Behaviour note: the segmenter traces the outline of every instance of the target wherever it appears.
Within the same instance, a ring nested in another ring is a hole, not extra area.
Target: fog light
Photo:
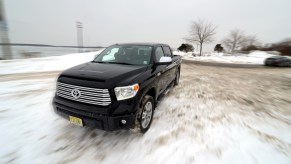
[[[123,124],[126,124],[126,120],[121,120],[122,125]]]

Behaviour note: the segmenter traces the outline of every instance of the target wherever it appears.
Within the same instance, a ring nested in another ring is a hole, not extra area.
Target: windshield
[[[114,45],[116,46],[111,46],[106,49],[100,54],[95,58],[93,62],[108,63],[126,64],[131,65],[148,65],[150,62],[152,50],[152,46],[129,45]]]

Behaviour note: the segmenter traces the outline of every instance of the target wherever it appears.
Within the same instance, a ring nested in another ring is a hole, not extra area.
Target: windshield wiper
[[[121,62],[107,62],[105,63],[116,64],[129,65],[135,65],[133,64]]]
[[[116,64],[129,65],[135,65],[133,64],[121,62],[109,62],[95,61],[91,61],[95,63],[99,63],[112,64]]]
[[[107,62],[95,61],[91,61],[94,63],[105,63]]]

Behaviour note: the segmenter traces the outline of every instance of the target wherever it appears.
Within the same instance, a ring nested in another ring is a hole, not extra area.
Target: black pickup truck
[[[155,107],[159,101],[168,90],[179,83],[181,63],[181,57],[173,55],[169,46],[165,44],[147,43],[132,43],[130,44],[116,44],[107,48],[98,55],[93,61],[76,66],[61,73],[57,80],[57,87],[55,96],[53,100],[53,106],[56,113],[67,119],[72,123],[81,126],[90,126],[109,131],[128,128],[138,128],[143,134],[147,131],[151,124]]]

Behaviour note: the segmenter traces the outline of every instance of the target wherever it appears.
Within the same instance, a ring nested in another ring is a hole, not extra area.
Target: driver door
[[[169,70],[167,69],[168,65],[157,65],[156,68],[156,75],[158,87],[159,94],[164,91],[167,87],[169,79]],[[164,53],[162,47],[156,47],[155,52],[155,60],[156,62],[160,61],[160,58],[166,55]]]

